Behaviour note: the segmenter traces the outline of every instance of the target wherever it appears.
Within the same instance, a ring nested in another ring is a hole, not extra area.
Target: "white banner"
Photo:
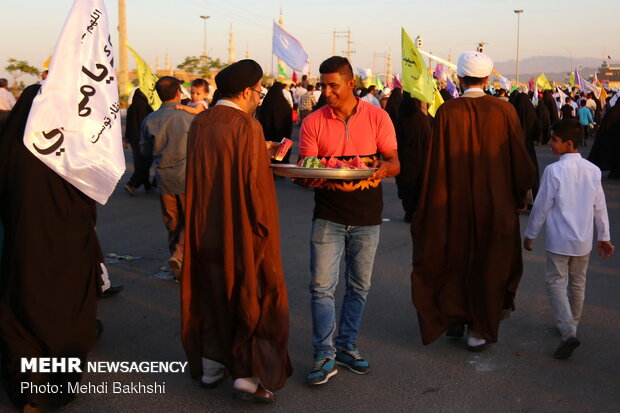
[[[510,80],[505,77],[501,75],[499,75],[499,82],[501,87],[506,90],[508,94],[509,94],[512,88],[512,86]]]
[[[373,78],[372,71],[371,69],[357,68],[357,71],[361,78],[365,80],[367,79],[371,79]]]
[[[309,62],[307,53],[304,50],[301,44],[292,36],[274,22],[273,25],[273,54],[277,56],[289,66],[295,70],[304,74],[308,74],[309,70]]]
[[[99,203],[105,204],[125,170],[125,162],[122,145],[120,108],[112,45],[108,27],[108,16],[103,0],[75,0],[57,43],[50,65],[49,74],[32,106],[24,135],[24,144],[34,155],[54,171],[81,191]]]

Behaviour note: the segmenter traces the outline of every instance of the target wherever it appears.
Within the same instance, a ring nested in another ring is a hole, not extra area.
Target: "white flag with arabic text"
[[[97,202],[105,204],[125,170],[125,162],[122,145],[120,108],[112,45],[108,27],[108,16],[103,0],[75,0],[56,45],[49,69],[49,74],[32,106],[24,135],[24,144],[34,155],[64,179]]]

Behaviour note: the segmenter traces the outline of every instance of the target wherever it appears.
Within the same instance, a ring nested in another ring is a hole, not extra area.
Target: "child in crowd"
[[[191,96],[191,102],[188,103],[188,105],[176,105],[175,109],[179,110],[183,110],[189,113],[194,114],[198,114],[207,109],[209,104],[204,100],[208,97],[209,91],[209,84],[206,80],[201,78],[197,78],[192,81],[191,86],[190,92]]]
[[[605,198],[601,183],[601,170],[578,154],[577,148],[582,140],[583,131],[579,122],[571,119],[564,119],[557,122],[552,126],[549,144],[554,154],[560,156],[559,161],[551,164],[544,171],[539,191],[535,200],[524,236],[524,248],[531,252],[533,242],[546,220],[547,243],[546,276],[547,290],[562,340],[554,354],[554,358],[563,359],[570,357],[573,351],[580,343],[576,336],[577,328],[582,310],[585,292],[586,273],[593,240],[593,225],[596,226],[598,237],[598,254],[607,259],[615,250],[610,241],[609,223]]]

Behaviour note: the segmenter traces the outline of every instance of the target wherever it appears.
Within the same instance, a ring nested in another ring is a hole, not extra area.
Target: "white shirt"
[[[230,100],[226,99],[227,98],[222,98],[216,102],[215,106],[225,106],[237,109],[241,111],[244,111],[238,105]]]
[[[16,102],[16,100],[12,93],[10,92],[5,88],[0,88],[0,110],[5,111],[11,111]]]
[[[373,94],[369,93],[360,99],[368,103],[370,103],[374,105],[374,106],[381,107],[379,101]]]
[[[294,105],[293,103],[293,99],[290,91],[286,89],[283,89],[282,91],[285,98],[289,104],[292,109]]]
[[[575,101],[571,101],[569,105],[573,107],[573,117],[574,115],[579,108],[579,106]]]
[[[540,188],[535,200],[524,236],[530,239],[536,239],[546,219],[547,244],[545,249],[552,253],[571,256],[582,256],[588,254],[592,249],[593,237],[593,224],[597,225],[598,241],[610,241],[609,223],[604,194],[601,183],[601,170],[578,153],[568,153],[561,156],[559,161],[551,164],[544,171]]]

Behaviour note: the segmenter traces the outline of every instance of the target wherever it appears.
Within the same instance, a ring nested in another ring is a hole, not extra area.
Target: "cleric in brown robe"
[[[289,326],[287,293],[281,261],[278,210],[273,177],[261,125],[252,115],[260,100],[262,69],[254,60],[242,60],[223,69],[215,79],[221,98],[214,107],[197,116],[190,128],[187,153],[185,254],[182,275],[182,328],[183,344],[188,357],[192,376],[200,379],[204,388],[216,387],[228,373],[235,379],[233,397],[260,402],[272,402],[276,399],[271,391],[281,389],[292,372],[287,349]]]
[[[413,249],[412,296],[417,311],[423,344],[429,344],[449,329],[449,336],[463,336],[463,323],[469,326],[467,343],[470,350],[480,352],[488,342],[497,342],[500,319],[514,309],[514,297],[523,271],[518,211],[524,208],[524,197],[535,181],[535,168],[525,149],[523,132],[513,106],[482,91],[494,64],[489,57],[480,52],[465,52],[459,57],[458,74],[464,93],[462,97],[444,103],[437,112],[426,162],[421,198],[412,227]]]

